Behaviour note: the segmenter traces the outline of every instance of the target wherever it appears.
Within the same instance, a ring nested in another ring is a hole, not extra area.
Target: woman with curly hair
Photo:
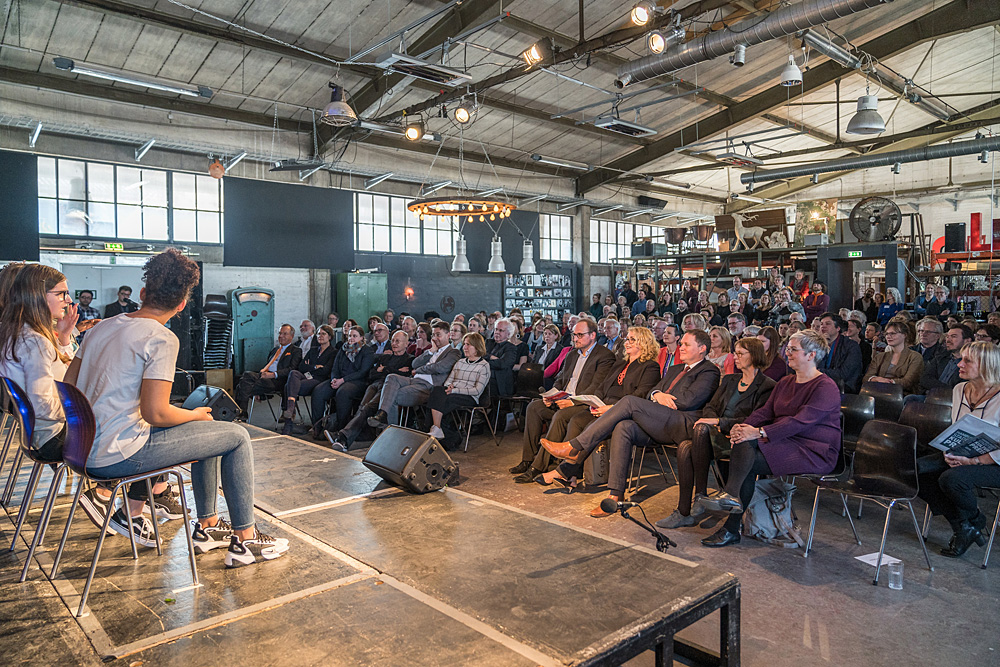
[[[198,283],[200,271],[196,263],[172,248],[146,261],[140,310],[105,319],[88,332],[66,375],[66,382],[77,385],[93,406],[97,429],[87,467],[93,475],[113,479],[192,462],[191,478],[198,518],[191,526],[195,552],[202,553],[218,547],[228,547],[224,562],[228,568],[281,557],[288,549],[288,540],[273,538],[260,532],[255,524],[253,492],[254,478],[252,445],[246,429],[239,424],[213,421],[210,407],[187,410],[169,403],[179,342],[165,324],[186,307],[192,288]],[[152,523],[140,514],[146,491],[135,497],[130,489],[131,526],[123,507],[116,512],[111,523],[132,531],[138,542],[154,547]],[[232,523],[217,514],[217,501],[220,479]],[[160,493],[167,493],[165,482],[160,484]]]

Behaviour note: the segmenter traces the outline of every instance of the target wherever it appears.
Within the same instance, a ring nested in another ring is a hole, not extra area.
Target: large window
[[[664,231],[662,227],[657,226],[633,224],[628,222],[617,222],[591,219],[590,256],[591,262],[600,263],[610,263],[613,258],[623,259],[631,256],[631,245],[634,239],[650,237],[654,242],[664,243]]]
[[[558,261],[572,261],[572,217],[567,216],[540,214],[539,226],[540,232],[540,259]]]
[[[357,193],[355,198],[356,248],[361,251],[404,253],[412,253],[417,254],[421,253],[420,222],[418,217],[406,209],[406,199],[375,194]]]
[[[451,219],[429,216],[421,223],[420,218],[406,208],[407,198],[365,193],[355,193],[356,249],[360,251],[440,255],[450,255],[454,253],[454,234]]]
[[[41,234],[106,239],[193,242],[215,244],[222,243],[221,213],[222,209],[221,182],[206,176],[59,158],[38,157],[39,230]]]

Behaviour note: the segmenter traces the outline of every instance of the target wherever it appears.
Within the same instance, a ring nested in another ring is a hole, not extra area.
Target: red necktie
[[[681,373],[676,376],[667,389],[665,393],[669,394],[682,377],[686,374],[688,370],[687,366],[685,366]]]

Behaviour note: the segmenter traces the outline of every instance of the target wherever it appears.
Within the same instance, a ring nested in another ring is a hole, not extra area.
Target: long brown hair
[[[46,300],[46,294],[67,277],[59,271],[43,264],[27,264],[18,271],[13,281],[3,309],[0,313],[0,355],[15,362],[20,362],[15,353],[15,346],[25,324],[52,344],[54,355],[64,363],[69,363],[70,358],[58,351],[58,343],[53,327],[53,319]]]
[[[27,264],[23,262],[11,262],[4,267],[0,272],[0,313],[4,310],[9,295],[12,291],[14,281],[18,274]]]

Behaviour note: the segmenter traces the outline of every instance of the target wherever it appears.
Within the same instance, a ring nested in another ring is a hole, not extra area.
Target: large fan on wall
[[[892,240],[901,227],[902,215],[898,206],[892,201],[882,197],[870,197],[860,201],[852,210],[849,217],[850,228],[855,237],[862,242],[875,242]]]

